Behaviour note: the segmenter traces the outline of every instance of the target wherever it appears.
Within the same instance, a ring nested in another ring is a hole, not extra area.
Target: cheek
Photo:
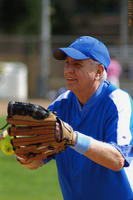
[[[91,76],[91,74],[87,71],[86,71],[82,73],[80,77],[84,80],[82,81],[90,80]]]
[[[86,73],[86,77],[88,77],[88,79],[93,80],[95,79],[95,74],[92,70],[92,72],[87,71]]]

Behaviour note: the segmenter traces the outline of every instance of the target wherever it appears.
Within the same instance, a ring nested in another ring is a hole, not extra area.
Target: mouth
[[[70,81],[74,80],[71,78],[66,78],[66,80]]]
[[[77,88],[77,79],[69,77],[66,77],[65,79],[66,85],[66,87],[68,90],[75,91],[73,90],[76,86]]]
[[[66,77],[66,81],[75,81],[76,79],[70,77]]]

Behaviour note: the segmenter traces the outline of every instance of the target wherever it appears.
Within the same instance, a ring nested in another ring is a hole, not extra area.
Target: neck
[[[78,99],[82,106],[86,104],[87,101],[91,98],[98,88],[100,84],[99,82],[98,84],[97,84],[94,86],[90,88],[85,91],[85,90],[77,92],[76,96],[77,96]]]

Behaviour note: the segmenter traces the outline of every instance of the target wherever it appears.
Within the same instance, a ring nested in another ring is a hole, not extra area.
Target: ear
[[[99,81],[100,80],[102,79],[104,70],[104,66],[101,64],[100,64],[96,66],[96,71],[97,69],[95,76],[95,80]]]

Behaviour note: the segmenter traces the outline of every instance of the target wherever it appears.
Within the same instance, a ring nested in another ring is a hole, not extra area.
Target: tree
[[[14,34],[37,34],[40,32],[41,14],[41,0],[18,0],[1,0],[0,5],[0,29],[1,33]]]
[[[42,0],[1,0],[0,3],[0,33],[7,34],[14,34],[39,35],[41,31],[41,16],[42,10],[41,6]],[[92,0],[73,0],[74,4],[73,5],[71,0],[68,0],[61,3],[61,0],[49,0],[51,4],[51,27],[52,33],[53,35],[58,34],[71,34],[71,31],[73,27],[73,18],[74,16],[79,14],[80,13],[89,13],[98,14],[102,12],[118,12],[118,11],[120,7],[120,1],[116,0],[100,0],[96,1]],[[70,6],[71,10],[65,10],[65,8],[64,4],[66,4],[66,5],[70,4]],[[74,5],[73,7],[71,6]]]

